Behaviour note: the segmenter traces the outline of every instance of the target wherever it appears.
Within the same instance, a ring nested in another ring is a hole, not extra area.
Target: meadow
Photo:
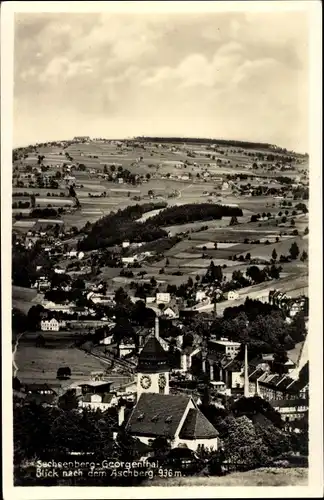
[[[194,477],[168,478],[168,480],[157,478],[152,481],[146,483],[146,485],[160,487],[160,486],[177,487],[187,487],[195,486],[212,487],[216,486],[223,487],[229,486],[242,487],[252,487],[256,486],[260,487],[297,486],[308,486],[308,469],[304,468],[290,468],[286,469],[268,468],[260,468],[260,469],[244,472],[237,472],[221,477],[216,476],[208,477],[203,476],[199,477]]]

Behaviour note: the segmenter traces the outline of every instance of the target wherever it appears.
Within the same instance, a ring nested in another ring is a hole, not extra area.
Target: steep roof
[[[126,430],[134,435],[139,435],[151,436],[152,438],[161,437],[173,437],[177,430],[190,401],[190,397],[183,395],[168,395],[153,393],[142,393],[126,425]]]
[[[249,381],[252,382],[256,382],[261,376],[264,372],[265,371],[260,368],[258,369],[256,369],[249,377]]]
[[[166,371],[169,369],[168,360],[168,355],[161,345],[158,339],[154,335],[148,339],[143,348],[139,356],[138,362],[137,371],[141,372],[156,373],[162,371]]]
[[[233,359],[224,367],[226,371],[235,372],[240,372],[242,369],[242,362],[236,359]]]
[[[214,438],[218,436],[218,432],[207,418],[203,414],[199,409],[190,409],[180,432],[179,437],[182,439],[210,439]]]

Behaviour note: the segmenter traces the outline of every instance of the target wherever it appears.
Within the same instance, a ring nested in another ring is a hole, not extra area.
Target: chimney
[[[125,407],[123,406],[121,406],[118,411],[118,426],[120,427],[123,423],[125,419]]]
[[[248,368],[248,356],[247,345],[245,345],[245,353],[244,372],[244,397],[248,398],[249,396],[249,387]]]
[[[156,314],[155,321],[155,335],[156,339],[159,339],[159,318]]]

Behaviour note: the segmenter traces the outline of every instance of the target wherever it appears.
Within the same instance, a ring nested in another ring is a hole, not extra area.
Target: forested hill
[[[243,212],[240,208],[236,207],[215,204],[205,203],[199,204],[188,204],[177,206],[168,207],[149,220],[152,224],[159,226],[164,226],[180,224],[184,224],[197,221],[204,221],[216,219],[220,219],[223,217],[242,216]]]
[[[126,239],[132,242],[148,242],[168,236],[166,231],[162,228],[169,225],[182,224],[198,221],[204,221],[216,219],[220,219],[223,217],[235,217],[243,215],[241,208],[207,203],[201,204],[188,204],[177,206],[169,207],[144,222],[137,221],[145,212],[158,208],[163,208],[165,204],[155,204],[135,205],[103,217],[93,224],[89,224],[84,228],[85,236],[83,240],[79,241],[79,249],[84,251],[102,248],[122,243]]]
[[[264,143],[243,141],[233,140],[219,139],[199,138],[177,137],[153,137],[142,136],[138,137],[135,137],[134,140],[144,142],[174,143],[201,144],[212,144],[222,146],[239,147],[249,149],[255,149],[259,148],[286,152],[287,150],[272,144]]]

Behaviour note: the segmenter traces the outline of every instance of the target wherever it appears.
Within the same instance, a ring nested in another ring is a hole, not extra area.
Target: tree
[[[237,217],[236,216],[232,216],[230,222],[229,226],[230,224],[230,226],[237,225],[238,223]]]
[[[251,278],[251,280],[255,282],[256,283],[260,283],[264,282],[266,277],[266,274],[263,270],[262,272],[258,266],[250,266],[252,267],[248,267],[246,271],[246,275]]]
[[[274,355],[272,367],[274,373],[282,374],[286,373],[285,363],[288,361],[288,357],[286,351],[282,348],[281,347]]]
[[[44,339],[43,335],[38,335],[38,337],[36,339],[36,347],[45,347],[45,337]]]
[[[299,248],[296,242],[293,242],[289,250],[290,255],[291,259],[296,260],[300,252],[299,249]]]
[[[115,299],[116,304],[125,304],[129,299],[128,295],[127,294],[122,287],[121,287],[116,290],[114,299]]]
[[[275,262],[277,258],[277,253],[275,248],[274,247],[272,254],[272,258]]]
[[[225,454],[226,458],[236,461],[244,463],[248,468],[252,468],[267,464],[268,460],[268,449],[263,443],[261,438],[257,436],[253,423],[245,416],[236,418],[230,417],[227,418],[227,428],[226,437],[224,440]]]
[[[57,371],[57,378],[61,380],[67,379],[71,377],[71,369],[68,367],[59,367]]]
[[[148,181],[149,181],[151,177],[150,173],[147,173],[146,176],[145,176]]]
[[[280,277],[280,272],[282,271],[282,267],[281,266],[277,267],[274,265],[272,265],[268,272],[270,277],[274,279],[279,279]]]
[[[171,449],[171,447],[170,443],[166,438],[162,437],[157,437],[159,438],[155,438],[151,445],[151,446],[154,451],[154,456],[161,457],[165,456]]]
[[[304,250],[301,255],[300,260],[303,262],[307,260],[308,258],[308,253]]]

